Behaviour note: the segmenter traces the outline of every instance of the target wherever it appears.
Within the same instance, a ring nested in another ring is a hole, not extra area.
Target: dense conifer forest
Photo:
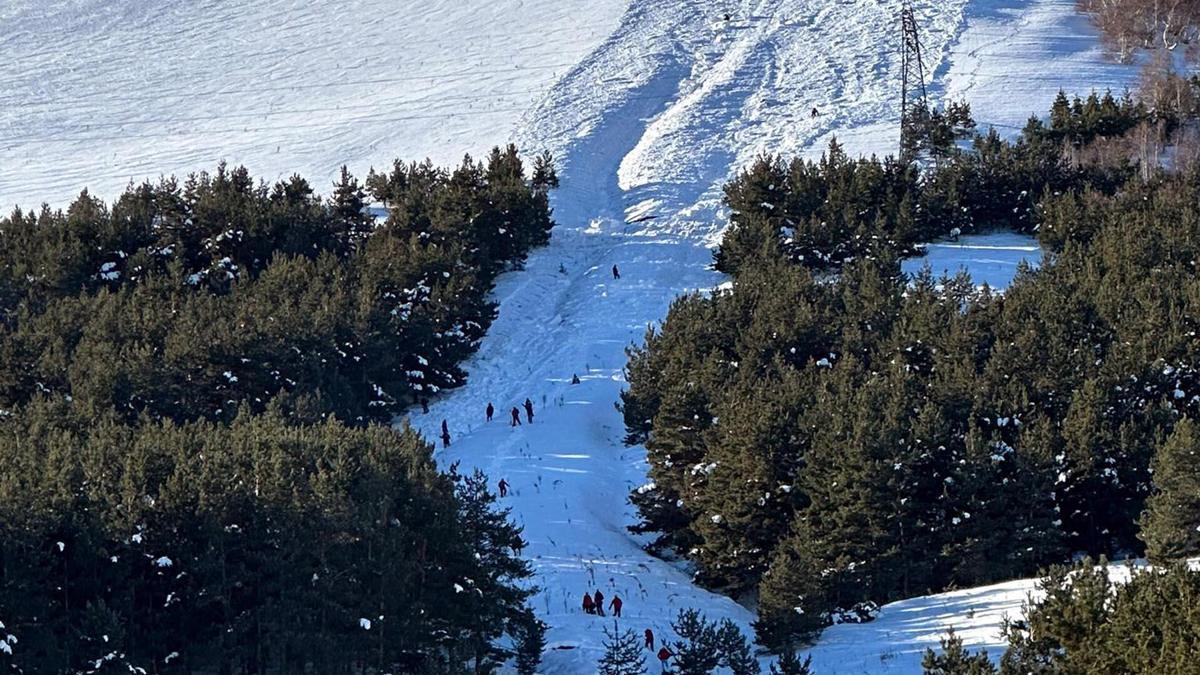
[[[1199,555],[1194,421],[1200,414],[1200,211],[1200,176],[1192,164],[1164,162],[1161,147],[1183,148],[1195,121],[1196,83],[1175,79],[1180,107],[1100,94],[1073,100],[1060,96],[1046,122],[1034,118],[1013,143],[991,133],[954,141],[969,125],[919,149],[919,162],[848,158],[834,142],[819,163],[764,157],[726,187],[733,220],[714,262],[733,277],[731,288],[678,298],[661,328],[648,330],[644,346],[631,349],[622,404],[630,443],[646,444],[652,481],[630,495],[644,519],[633,529],[656,535],[655,549],[682,554],[695,564],[697,580],[759,607],[758,638],[773,649],[801,645],[832,623],[869,620],[880,603],[1031,574],[1077,555],[1148,556],[1161,564]],[[992,227],[1036,233],[1048,255],[1039,269],[1025,268],[1002,295],[961,276],[901,275],[898,261],[921,241]],[[1192,588],[1196,576],[1180,570],[1166,577],[1145,575],[1129,587],[1130,597],[1144,587]],[[1014,642],[1013,660],[1048,640],[1034,628],[1034,637]],[[1150,129],[1162,146],[1149,155],[1142,140]],[[1032,611],[1035,618],[1061,611],[1046,604]],[[1035,672],[1161,672],[1119,669]],[[1140,606],[1114,609],[1114,616],[1142,611]]]
[[[530,673],[540,655],[544,628],[527,607],[529,567],[520,558],[521,532],[496,505],[483,476],[438,473],[430,446],[414,432],[386,427],[404,409],[464,381],[459,363],[474,350],[496,313],[488,298],[495,277],[547,241],[552,223],[546,193],[558,183],[548,155],[538,158],[529,172],[512,146],[452,170],[400,162],[360,183],[345,170],[326,200],[299,176],[267,186],[239,167],[131,187],[110,206],[84,192],[66,211],[17,212],[0,222],[0,640],[0,663],[7,673],[151,672],[210,673],[489,672],[516,652]],[[366,207],[372,199],[389,207],[386,219],[376,219]]]

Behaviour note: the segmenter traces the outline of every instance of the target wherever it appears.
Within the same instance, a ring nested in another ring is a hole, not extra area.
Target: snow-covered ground
[[[396,157],[456,164],[466,152],[480,154],[509,138],[519,119],[564,74],[611,33],[629,0],[349,0],[331,3],[296,0],[164,0],[4,0],[0,8],[0,208],[67,205],[84,187],[111,201],[129,181],[213,169],[220,159],[246,164],[255,175],[271,180],[299,173],[325,194],[343,163],[362,176],[370,165],[387,166]]]
[[[410,420],[433,438],[446,418],[454,441],[438,460],[476,466],[513,485],[506,503],[525,526],[539,588],[535,606],[551,627],[543,674],[593,673],[608,620],[584,615],[578,606],[583,592],[599,588],[626,601],[621,625],[670,637],[668,622],[679,608],[696,607],[713,618],[730,617],[749,629],[751,611],[696,587],[678,567],[648,556],[625,529],[635,518],[625,495],[645,480],[644,450],[624,447],[622,420],[614,405],[623,386],[624,349],[664,316],[673,297],[723,281],[706,267],[723,228],[720,185],[761,152],[817,156],[835,133],[851,152],[890,153],[898,136],[899,0],[365,0],[349,3],[175,1],[150,5],[134,0],[12,0],[0,7],[0,164],[0,208],[49,200],[61,206],[86,183],[110,198],[130,179],[209,168],[222,157],[270,178],[300,171],[323,190],[343,162],[355,169],[428,154],[443,162],[512,137],[526,150],[551,149],[560,160],[563,186],[555,198],[557,227],[550,246],[533,254],[525,270],[503,276],[496,291],[501,314],[468,367],[471,381]],[[1045,111],[1058,89],[1124,88],[1134,71],[1103,64],[1094,32],[1073,13],[1073,0],[914,0],[923,31],[933,98],[968,98],[978,119],[1011,134],[1030,113]],[[813,650],[818,672],[917,672],[913,655],[954,625],[971,645],[997,645],[1000,616],[1016,610],[1032,582],[1015,583],[892,604],[873,625],[835,627]],[[980,250],[938,248],[935,266],[979,268]],[[529,397],[537,407],[534,424],[511,429],[506,411]],[[499,409],[496,422],[483,422],[488,401]]]
[[[916,274],[928,265],[935,277],[952,276],[964,270],[969,272],[977,284],[986,283],[994,289],[1004,289],[1011,283],[1021,261],[1035,267],[1040,264],[1042,253],[1036,237],[1008,231],[963,235],[955,241],[938,241],[927,244],[925,255],[904,260],[901,267],[907,274]]]

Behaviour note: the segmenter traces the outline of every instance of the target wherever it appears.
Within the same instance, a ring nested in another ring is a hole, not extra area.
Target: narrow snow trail
[[[721,185],[761,152],[818,154],[832,134],[851,133],[854,152],[890,152],[899,112],[894,90],[901,60],[894,29],[899,0],[741,0],[716,9],[707,1],[634,0],[613,34],[575,68],[526,116],[516,137],[525,150],[550,149],[559,158],[563,185],[555,197],[557,227],[550,246],[533,254],[525,271],[504,276],[496,290],[501,314],[468,367],[470,383],[411,420],[433,438],[445,418],[455,441],[438,459],[480,468],[513,486],[505,503],[524,526],[539,589],[534,606],[551,627],[543,673],[593,673],[608,620],[585,615],[579,607],[583,592],[599,588],[626,601],[621,626],[670,638],[669,622],[678,609],[692,607],[748,627],[754,615],[728,598],[696,588],[681,568],[649,556],[625,528],[637,519],[627,501],[627,492],[645,481],[645,449],[624,447],[622,419],[615,407],[623,382],[624,350],[664,317],[671,301],[682,293],[711,288],[722,280],[707,268],[723,227]],[[985,61],[1006,47],[999,39],[984,53],[979,34],[1009,31],[1031,11],[1040,22],[1066,11],[1060,0],[926,0],[916,3],[934,90],[971,96],[984,73],[1006,67]],[[919,653],[967,603],[950,604],[936,597],[888,611],[892,621],[871,627],[842,627],[814,649],[823,666],[835,666],[853,653],[860,672],[871,672],[872,663],[888,665],[891,652]],[[1028,109],[1045,108],[1057,87],[1078,82],[1066,74],[1042,83]],[[511,427],[508,411],[529,397],[537,408],[534,423]],[[988,620],[966,636],[976,645],[995,641],[996,616],[981,611]],[[966,84],[955,78],[956,58],[969,49],[975,61]],[[1003,587],[980,601],[1011,607],[1013,594]],[[983,107],[986,114],[1012,113],[994,96]],[[919,622],[920,632],[896,631],[897,617]],[[496,421],[485,423],[483,411],[490,401],[497,407]],[[898,672],[911,672],[912,659],[901,659]]]
[[[647,555],[625,528],[635,520],[627,492],[645,481],[644,449],[624,447],[622,420],[614,405],[624,385],[625,348],[641,340],[648,325],[662,320],[671,301],[680,294],[717,285],[722,279],[708,268],[722,227],[720,185],[761,151],[797,152],[830,130],[898,116],[890,85],[898,72],[900,54],[888,45],[899,2],[783,0],[749,0],[731,5],[728,23],[707,2],[634,1],[614,34],[562,80],[525,120],[517,139],[526,150],[549,149],[560,159],[563,184],[555,199],[557,227],[550,246],[533,254],[525,271],[504,276],[496,290],[501,314],[470,364],[468,385],[431,405],[429,415],[413,414],[412,423],[434,438],[445,419],[454,440],[438,459],[480,469],[512,486],[505,503],[525,527],[539,592],[533,604],[551,627],[543,673],[593,673],[608,620],[586,615],[579,609],[583,592],[598,588],[625,601],[621,626],[670,638],[669,622],[678,609],[695,607],[715,619],[729,617],[748,629],[753,613],[727,598],[693,586],[684,570]],[[929,2],[922,6],[923,15],[942,28],[938,50],[954,36],[964,2]],[[537,408],[534,423],[511,427],[509,411],[529,397]],[[498,410],[495,421],[484,422],[484,410],[490,401]]]

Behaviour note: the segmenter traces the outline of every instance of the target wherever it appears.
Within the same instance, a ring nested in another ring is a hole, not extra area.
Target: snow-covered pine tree
[[[605,639],[604,644],[605,651],[598,664],[598,672],[602,675],[643,675],[646,671],[643,647],[640,640],[633,630],[629,629],[621,630],[615,621],[612,629],[604,628]]]

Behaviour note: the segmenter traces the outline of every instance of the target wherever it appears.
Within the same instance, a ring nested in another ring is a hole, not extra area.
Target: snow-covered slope
[[[350,0],[334,3],[279,0],[232,2],[225,0],[5,0],[0,6],[0,209],[37,207],[43,200],[64,207],[84,186],[110,200],[130,181],[214,168],[219,159],[246,164],[254,174],[271,180],[301,173],[325,194],[342,163],[360,174],[397,157],[456,164],[467,151],[478,154],[508,139],[519,119],[558,79],[611,32],[629,0]]]
[[[625,495],[645,480],[644,450],[624,447],[622,421],[616,409],[626,348],[663,317],[674,296],[722,282],[707,266],[723,226],[719,187],[760,152],[817,156],[835,133],[851,152],[890,152],[898,134],[898,0],[374,0],[316,4],[285,0],[143,3],[132,0],[14,0],[0,7],[0,163],[0,208],[50,199],[61,205],[86,183],[110,198],[130,179],[211,167],[221,157],[269,177],[300,171],[322,187],[342,162],[360,171],[398,155],[448,161],[512,137],[527,150],[551,149],[560,160],[564,185],[555,197],[557,227],[550,246],[533,254],[525,270],[504,276],[496,291],[501,314],[468,367],[470,382],[410,420],[434,438],[444,418],[455,440],[438,459],[478,467],[513,486],[506,503],[525,526],[539,588],[535,606],[551,626],[545,674],[594,672],[607,620],[578,610],[582,592],[599,588],[626,601],[622,625],[670,638],[668,622],[678,608],[691,607],[750,626],[751,611],[692,585],[684,570],[646,555],[625,529],[634,519]],[[915,0],[935,98],[968,98],[979,120],[1011,133],[1031,113],[1044,111],[1058,89],[1125,88],[1131,69],[1104,65],[1094,35],[1067,0]],[[819,672],[914,672],[913,652],[933,643],[946,627],[972,625],[964,635],[970,645],[995,644],[1001,611],[1018,606],[1030,581],[889,605],[877,624],[836,627],[813,649]],[[534,424],[508,427],[507,411],[529,397],[537,408]],[[497,421],[483,422],[487,402],[497,405]]]
[[[565,182],[555,201],[560,225],[549,248],[535,254],[526,271],[506,277],[498,291],[502,314],[470,366],[471,383],[413,421],[431,433],[444,418],[460,438],[443,458],[478,466],[515,486],[508,503],[526,527],[540,588],[537,606],[552,627],[544,673],[592,673],[607,621],[584,615],[578,607],[582,592],[599,587],[626,600],[623,625],[669,637],[668,621],[680,607],[698,607],[714,618],[730,617],[748,626],[753,615],[725,598],[694,588],[676,566],[648,557],[624,528],[634,520],[625,493],[645,480],[644,452],[622,446],[622,419],[613,406],[622,387],[623,350],[663,315],[678,294],[711,287],[722,281],[705,267],[722,228],[720,186],[759,152],[818,153],[830,134],[850,136],[852,150],[888,153],[897,132],[895,21],[899,3],[873,0],[747,0],[715,9],[711,3],[635,0],[614,33],[576,68],[525,118],[518,136],[523,147],[552,149],[561,160]],[[1003,78],[1008,95],[981,97],[980,119],[1019,120],[1047,107],[1058,89],[1090,88],[1101,75],[1119,90],[1129,72],[1101,66],[1077,76],[1056,66],[1102,58],[1086,26],[1072,17],[1070,0],[1001,1],[929,0],[918,4],[931,71],[938,75],[933,90],[971,97],[989,73],[1032,75],[1029,45],[996,35],[1056,35],[1070,50],[1048,43],[1037,56],[1044,71],[1026,94],[1017,79]],[[814,651],[825,672],[854,653],[875,654],[881,669],[889,663],[886,653],[936,636],[966,613],[970,604],[932,598],[888,609],[885,623],[833,630]],[[505,411],[528,397],[540,408],[534,424],[512,429],[504,422],[482,423],[488,401]],[[1031,587],[1029,581],[979,591],[981,605],[1009,607]],[[972,644],[995,644],[1000,615],[989,611],[965,637]],[[896,630],[897,624],[922,625],[919,637]],[[894,661],[892,672],[913,672],[910,659]],[[999,273],[988,280],[1002,287],[1009,277]]]

